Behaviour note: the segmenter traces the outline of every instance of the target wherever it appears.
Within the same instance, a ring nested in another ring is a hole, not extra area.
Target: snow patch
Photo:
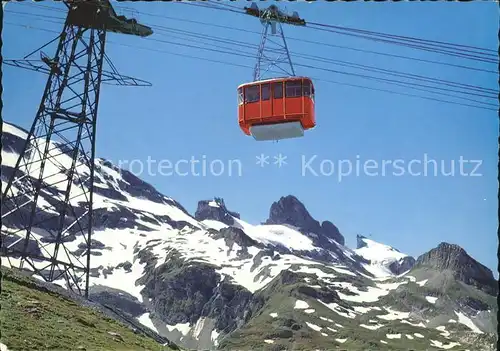
[[[412,282],[416,282],[416,278],[413,276],[406,275],[404,276]]]
[[[189,332],[191,329],[190,324],[188,323],[179,323],[175,325],[166,325],[166,328],[171,332],[175,330],[179,331],[183,336],[186,336]]]
[[[308,303],[302,300],[296,300],[295,304],[294,309],[305,309],[309,308],[309,307]]]
[[[218,332],[214,329],[213,329],[211,333],[211,341],[214,342],[215,347],[216,346],[218,346],[218,340],[217,340],[220,333]]]
[[[425,279],[425,280],[420,281],[415,284],[417,284],[422,287],[425,285],[428,280],[429,279]]]
[[[246,234],[253,239],[260,242],[272,245],[279,245],[287,248],[291,250],[309,250],[311,251],[317,249],[313,244],[312,240],[298,231],[295,230],[283,225],[258,225],[254,226],[239,219],[235,218],[234,219],[243,229]]]
[[[439,326],[434,329],[436,329],[440,331],[441,331],[443,332],[439,334],[445,337],[449,337],[450,335],[451,334],[447,331],[446,330],[446,326]]]
[[[399,339],[401,338],[401,334],[386,334],[386,338],[391,339]]]
[[[422,322],[417,323],[413,323],[407,320],[401,320],[401,323],[404,323],[417,327],[425,328],[426,327],[424,323]]]
[[[332,267],[334,270],[340,273],[352,276],[356,276],[357,275],[352,272],[348,270],[343,268],[337,267],[333,266],[335,267]]]
[[[443,349],[450,349],[456,346],[460,345],[460,343],[455,342],[451,342],[447,344],[446,345],[439,341],[433,340],[431,339],[430,341],[432,346],[434,346]]]
[[[201,222],[201,223],[212,229],[219,230],[223,229],[224,228],[229,227],[228,225],[219,221],[207,219],[202,221]]]
[[[8,123],[3,122],[3,128],[2,126],[3,133],[8,133],[19,137],[23,139],[26,139],[28,136],[29,135],[19,128],[16,127]]]
[[[377,319],[378,318],[386,320],[392,320],[405,319],[409,317],[410,313],[408,312],[402,312],[390,309],[391,308],[385,308],[385,309],[388,313],[384,315],[377,315]]]
[[[436,297],[429,296],[425,296],[425,299],[430,303],[435,304],[438,298]]]
[[[384,326],[383,324],[371,325],[360,324],[359,326],[370,330],[376,330]]]
[[[372,310],[374,310],[370,307],[356,306],[352,306],[355,311],[360,313],[363,314],[364,314]]]
[[[193,332],[193,336],[197,341],[199,338],[199,336],[203,329],[205,321],[206,321],[206,317],[203,317],[199,318],[194,328]]]
[[[330,309],[343,317],[352,319],[356,317],[356,314],[355,314],[348,310],[342,307],[336,303],[330,303],[328,304],[318,299],[317,301],[324,305]]]
[[[355,296],[342,294],[341,292],[337,292],[340,298],[344,300],[355,302],[373,302],[378,301],[379,298],[388,294],[390,291],[395,289],[401,285],[407,283],[407,280],[402,282],[388,283],[377,283],[376,286],[378,287],[367,287],[367,291],[360,291],[352,285],[349,290],[357,295],[353,295]]]
[[[322,329],[321,327],[315,324],[308,322],[306,322],[307,326],[308,326],[312,329],[316,331],[321,331]]]
[[[395,275],[387,268],[393,263],[399,261],[408,256],[387,245],[382,244],[367,238],[360,238],[367,245],[354,251],[356,254],[370,261],[370,265],[365,265],[365,268],[377,277],[385,277]]]
[[[158,333],[158,331],[152,322],[152,321],[150,318],[150,314],[148,313],[144,313],[144,314],[137,318],[140,323],[152,330]]]
[[[458,318],[458,323],[460,323],[468,327],[474,332],[479,334],[483,334],[483,332],[475,325],[471,319],[461,312],[454,311]]]

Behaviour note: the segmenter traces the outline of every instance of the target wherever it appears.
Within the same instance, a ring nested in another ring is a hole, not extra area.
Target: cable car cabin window
[[[309,81],[304,81],[303,83],[303,87],[302,92],[303,90],[303,96],[308,97],[310,97],[314,102],[314,87],[313,87],[311,82]]]
[[[292,97],[298,97],[302,96],[302,86],[301,81],[287,81],[285,90],[286,96],[287,98]]]
[[[283,98],[283,84],[282,82],[278,82],[273,84],[273,98],[275,99],[279,99]]]
[[[251,86],[245,87],[245,102],[248,103],[258,102],[260,99],[260,86],[258,85],[253,85],[255,86]]]
[[[238,90],[238,105],[244,104],[243,103],[244,99],[243,98],[243,90],[244,89],[240,88]]]
[[[261,85],[261,99],[262,101],[271,99],[270,98],[270,83],[266,83]]]
[[[304,82],[303,83],[303,96],[308,97],[310,97],[312,95],[311,90],[311,83],[307,81],[306,81]]]

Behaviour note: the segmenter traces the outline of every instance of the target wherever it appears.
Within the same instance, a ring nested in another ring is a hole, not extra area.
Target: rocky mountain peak
[[[491,270],[474,259],[462,248],[459,245],[442,242],[437,247],[418,257],[416,264],[422,266],[429,266],[439,270],[448,270],[454,273],[455,278],[467,284],[472,285],[482,290],[491,294],[495,294],[498,289],[497,283]]]
[[[321,223],[313,218],[306,208],[304,204],[293,195],[288,195],[283,197],[282,197],[271,205],[269,217],[265,224],[287,224],[299,228],[306,234],[311,233],[324,236],[325,237],[334,240],[342,245],[345,245],[345,239],[335,225],[329,221],[324,221]]]
[[[222,198],[215,197],[213,200],[202,200],[198,202],[197,209],[195,213],[195,219],[199,221],[208,220],[215,220],[231,226],[235,223],[233,217],[240,219],[239,213],[228,210]]]
[[[319,222],[314,219],[307,210],[305,206],[293,195],[289,195],[280,198],[280,200],[272,204],[270,210],[269,218],[266,222],[266,224],[287,224],[301,228],[314,228],[316,232],[320,226]]]
[[[329,221],[323,221],[321,224],[321,228],[324,235],[336,241],[342,245],[346,244],[345,243],[345,240],[343,236],[335,225]]]
[[[360,249],[364,247],[367,247],[367,243],[362,239],[366,239],[366,237],[362,235],[356,234],[357,244],[356,249]]]

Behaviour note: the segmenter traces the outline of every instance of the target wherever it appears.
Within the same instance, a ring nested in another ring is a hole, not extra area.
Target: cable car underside
[[[254,125],[249,128],[251,136],[257,141],[267,141],[287,139],[302,137],[304,136],[304,129],[300,121],[296,121],[292,122],[286,122],[275,124],[268,124]]]

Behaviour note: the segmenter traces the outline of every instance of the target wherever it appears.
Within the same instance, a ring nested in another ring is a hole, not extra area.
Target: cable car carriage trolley
[[[285,14],[278,9],[276,5],[271,5],[268,9],[260,10],[254,2],[250,8],[245,7],[246,13],[255,17],[259,17],[264,27],[258,53],[257,61],[254,71],[254,80],[249,83],[242,84],[237,88],[238,96],[238,120],[241,130],[247,135],[251,136],[258,141],[279,140],[304,136],[304,131],[314,128],[316,124],[315,115],[314,86],[310,77],[296,76],[294,70],[281,25],[283,23],[301,26],[305,26],[305,21],[295,13],[291,16]],[[289,75],[285,77],[269,78],[263,78],[262,67],[265,62],[269,65],[264,73],[275,67]],[[268,35],[280,36],[282,44],[278,44],[274,41],[267,40]],[[288,71],[278,64],[284,64],[289,67]],[[276,59],[270,59],[272,54],[277,55]],[[276,45],[270,49],[268,43]],[[271,33],[267,32],[271,27]]]

